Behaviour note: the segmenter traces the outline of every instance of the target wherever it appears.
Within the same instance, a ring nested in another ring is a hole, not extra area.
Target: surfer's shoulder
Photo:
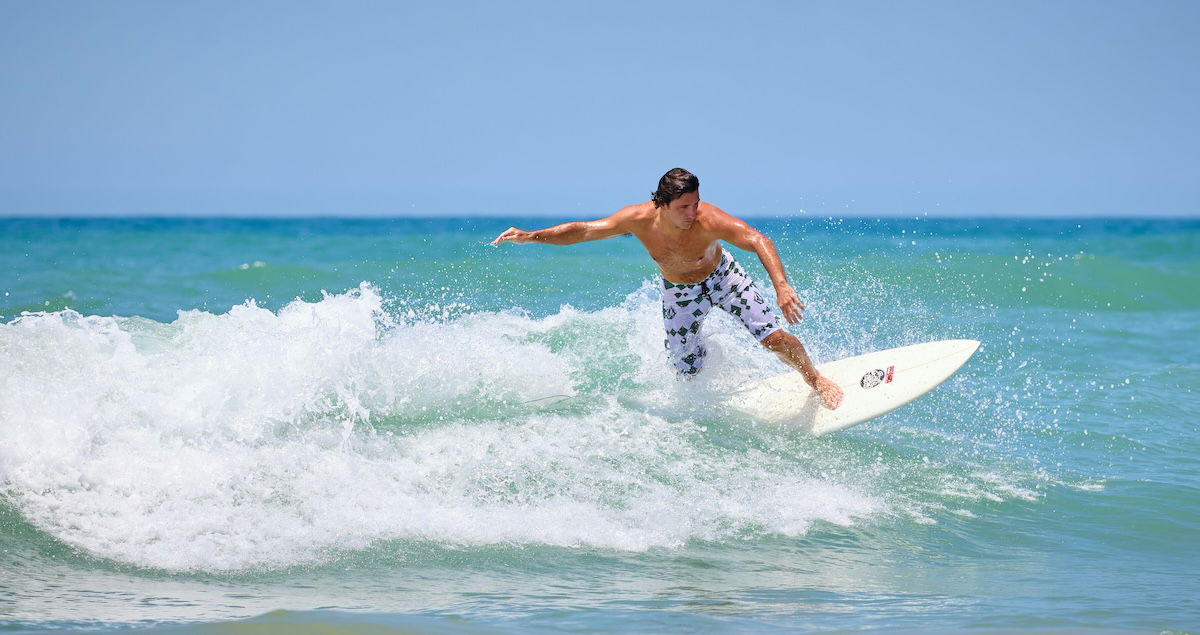
[[[727,213],[714,205],[701,201],[699,206],[697,222],[706,229],[723,235],[730,232],[736,232],[747,226],[745,222]]]
[[[617,211],[609,218],[622,228],[631,229],[635,227],[643,225],[648,222],[652,221],[655,216],[655,210],[653,203],[648,202],[633,205],[622,208]]]
[[[715,222],[727,223],[739,221],[735,217],[725,212],[720,208],[704,201],[699,201],[698,210],[702,218]]]

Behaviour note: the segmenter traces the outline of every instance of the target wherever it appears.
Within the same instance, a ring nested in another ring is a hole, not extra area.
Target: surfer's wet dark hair
[[[682,168],[673,168],[665,173],[659,181],[657,190],[652,195],[652,199],[656,208],[667,206],[672,201],[684,194],[698,191],[699,185],[698,177],[687,170]]]

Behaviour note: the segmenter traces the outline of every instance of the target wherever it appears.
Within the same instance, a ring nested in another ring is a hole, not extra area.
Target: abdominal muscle
[[[664,255],[659,257],[647,246],[648,251],[658,266],[663,277],[670,282],[677,284],[693,284],[701,281],[708,277],[715,270],[721,259],[722,247],[715,241],[701,254],[700,258],[691,259],[681,255]]]

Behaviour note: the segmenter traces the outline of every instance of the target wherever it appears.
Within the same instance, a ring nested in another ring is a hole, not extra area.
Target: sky
[[[702,198],[738,216],[1200,216],[1200,2],[1159,0],[667,2],[573,1],[140,1],[0,0],[0,216],[441,216],[450,215],[602,217],[625,205],[646,201],[665,170],[683,166],[700,176]]]

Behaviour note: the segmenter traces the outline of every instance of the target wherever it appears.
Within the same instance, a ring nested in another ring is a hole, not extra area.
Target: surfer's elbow
[[[761,257],[775,253],[775,247],[773,242],[769,237],[755,231],[755,235],[751,237],[748,241],[750,248],[749,250],[757,254]]]

